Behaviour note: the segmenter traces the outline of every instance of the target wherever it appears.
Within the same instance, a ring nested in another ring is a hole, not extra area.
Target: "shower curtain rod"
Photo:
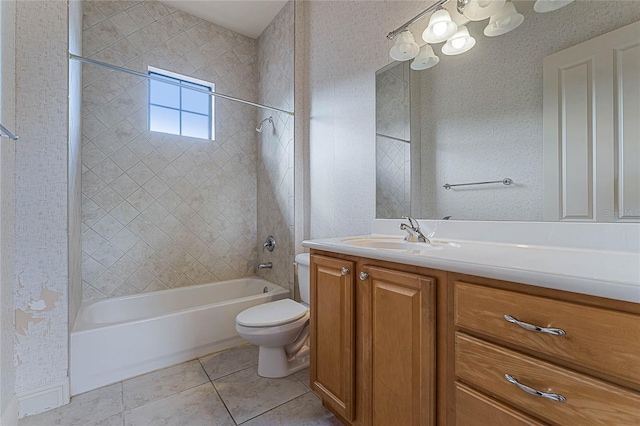
[[[149,80],[153,80],[172,85],[187,88],[191,90],[207,94],[211,96],[245,104],[260,108],[283,113],[294,116],[294,112],[289,111],[252,102],[226,95],[203,89],[196,88],[191,86],[184,85],[178,82],[173,82],[160,77],[156,77],[139,72],[116,66],[69,53],[69,58],[75,60],[86,63],[125,73]]]

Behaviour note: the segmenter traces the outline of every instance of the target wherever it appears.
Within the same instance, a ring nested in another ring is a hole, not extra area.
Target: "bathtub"
[[[128,296],[117,297],[82,303],[70,337],[70,372],[71,394],[75,395],[148,372],[200,357],[207,354],[235,346],[244,342],[235,329],[235,318],[241,311],[256,305],[289,297],[288,290],[257,277],[239,279]]]

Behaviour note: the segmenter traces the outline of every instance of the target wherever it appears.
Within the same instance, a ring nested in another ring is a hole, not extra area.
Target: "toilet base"
[[[267,378],[279,378],[288,376],[309,366],[310,352],[309,348],[305,344],[295,355],[287,356],[284,347],[271,347],[259,346],[258,375]]]

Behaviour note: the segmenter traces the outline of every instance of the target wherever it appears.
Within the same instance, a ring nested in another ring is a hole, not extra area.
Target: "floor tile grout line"
[[[119,382],[120,386],[120,390],[122,403],[122,409],[123,409],[122,413],[124,413],[126,410],[124,398],[124,380]],[[124,419],[124,416],[123,417]]]
[[[144,406],[169,398],[189,390],[191,390],[197,387],[207,384],[207,380],[205,382],[195,385],[189,387],[168,395],[166,395],[162,397],[157,399],[151,400],[141,405],[134,407],[129,408],[125,408],[123,412],[131,411]]]
[[[303,393],[272,408],[265,411],[238,424],[239,425],[241,425],[259,417],[284,405],[311,392],[312,391],[308,390]]]
[[[212,380],[211,379],[200,359],[198,357],[198,361],[202,367],[209,380],[213,388],[226,410],[233,423],[237,426],[238,424],[233,416],[230,411]]]
[[[221,376],[210,379],[212,382],[212,384],[214,380],[218,380],[229,376],[251,368],[257,367],[258,364],[257,364],[246,367],[245,367],[233,372],[228,373]]]

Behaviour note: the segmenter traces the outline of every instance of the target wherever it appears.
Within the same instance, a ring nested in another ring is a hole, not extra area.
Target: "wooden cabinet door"
[[[313,390],[317,392],[331,409],[349,421],[354,419],[354,371],[355,339],[354,328],[355,324],[354,287],[354,262],[314,255],[311,258],[311,291],[310,322],[311,348],[310,379]]]
[[[371,313],[371,391],[372,423],[379,426],[398,425],[435,425],[435,381],[436,377],[435,346],[435,280],[418,275],[369,266],[364,266],[363,270],[368,276],[370,287]]]

